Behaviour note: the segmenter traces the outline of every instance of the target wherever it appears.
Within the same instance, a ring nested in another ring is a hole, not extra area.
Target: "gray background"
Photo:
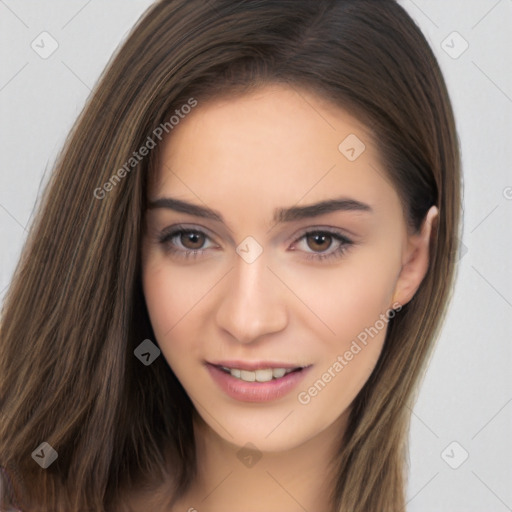
[[[414,512],[440,511],[459,512],[512,512],[512,377],[511,367],[512,311],[512,229],[512,128],[512,0],[400,0],[402,4],[421,27],[438,58],[446,78],[456,114],[463,158],[464,204],[463,256],[460,260],[457,285],[449,315],[414,408],[411,427],[410,468],[407,511]],[[0,169],[0,300],[4,297],[30,223],[34,206],[67,134],[109,57],[152,0],[52,0],[0,0],[0,154],[3,160]],[[30,46],[37,43],[45,30],[59,43],[55,52],[44,60]]]

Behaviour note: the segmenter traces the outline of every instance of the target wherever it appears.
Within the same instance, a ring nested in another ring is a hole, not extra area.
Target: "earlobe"
[[[429,264],[429,249],[436,232],[438,219],[439,210],[436,206],[432,206],[425,217],[421,228],[420,233],[410,236],[408,241],[407,248],[402,264],[402,268],[396,283],[392,303],[398,303],[403,306],[411,300],[419,287],[428,270]]]

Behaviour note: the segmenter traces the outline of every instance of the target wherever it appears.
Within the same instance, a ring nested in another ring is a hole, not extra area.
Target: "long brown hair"
[[[159,152],[157,127],[172,135],[171,115],[218,97],[232,97],[273,81],[316,93],[354,114],[371,130],[389,177],[400,196],[411,232],[418,230],[431,204],[439,207],[439,217],[430,252],[430,267],[414,298],[390,321],[383,351],[371,376],[355,400],[347,429],[334,458],[337,470],[332,495],[333,511],[368,512],[396,512],[405,508],[407,438],[412,404],[443,321],[455,278],[460,220],[460,159],[454,117],[445,83],[434,55],[422,33],[403,8],[393,0],[160,0],[149,8],[111,60],[66,141],[46,190],[3,305],[0,335],[0,464],[9,474],[20,508],[50,511],[115,511],[122,489],[163,481],[171,462],[175,498],[185,491],[195,475],[195,449],[192,425],[193,405],[163,357],[146,367],[132,353],[144,339],[154,339],[141,288],[140,255],[148,175],[154,171]],[[57,461],[41,470],[30,455],[44,441],[58,452]],[[134,156],[151,138],[157,146],[145,157]]]

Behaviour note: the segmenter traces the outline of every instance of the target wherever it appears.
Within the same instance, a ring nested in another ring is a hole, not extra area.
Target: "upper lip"
[[[207,363],[216,366],[221,367],[232,368],[243,370],[252,371],[260,369],[270,369],[281,368],[288,369],[303,368],[310,365],[302,365],[271,361],[247,361],[231,360],[229,361],[207,361]]]

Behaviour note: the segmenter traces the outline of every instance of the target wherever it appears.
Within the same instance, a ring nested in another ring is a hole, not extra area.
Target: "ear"
[[[429,250],[432,238],[437,228],[437,221],[439,212],[437,206],[432,206],[427,213],[423,222],[420,232],[409,236],[406,250],[403,256],[401,270],[395,286],[395,291],[393,297],[393,304],[398,303],[403,306],[411,300],[419,287],[428,270],[429,262]]]

